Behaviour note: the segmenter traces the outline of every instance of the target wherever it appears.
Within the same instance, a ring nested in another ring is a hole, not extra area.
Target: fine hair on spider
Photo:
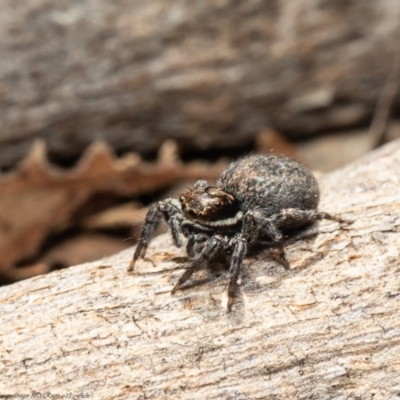
[[[218,180],[215,186],[210,186],[203,180],[197,181],[194,186],[180,195],[179,199],[169,198],[154,203],[148,211],[138,244],[128,270],[133,271],[136,261],[145,255],[147,247],[156,226],[163,217],[170,229],[174,244],[178,247],[183,246],[181,235],[187,238],[186,251],[190,259],[185,271],[173,288],[173,294],[201,267],[210,265],[213,261],[223,259],[229,264],[230,280],[228,287],[228,299],[227,310],[231,310],[238,283],[241,266],[249,248],[267,242],[277,249],[280,262],[289,270],[289,265],[284,252],[284,233],[307,226],[321,219],[333,220],[341,223],[346,222],[338,217],[318,210],[319,192],[317,181],[309,170],[299,163],[286,157],[273,155],[251,155],[231,163]]]

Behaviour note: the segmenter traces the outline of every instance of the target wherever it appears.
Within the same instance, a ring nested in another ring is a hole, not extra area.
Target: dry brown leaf
[[[206,163],[194,162],[184,164],[178,159],[175,143],[168,141],[161,147],[158,159],[154,163],[144,162],[137,154],[129,154],[117,159],[107,144],[103,142],[97,142],[92,145],[73,169],[63,170],[49,163],[44,142],[39,141],[35,143],[29,155],[13,173],[0,175],[0,252],[2,256],[0,260],[0,276],[7,277],[14,276],[10,271],[16,264],[35,256],[45,240],[51,233],[61,230],[70,223],[71,216],[93,195],[100,192],[109,192],[125,196],[132,196],[154,191],[181,181],[200,179],[215,179],[223,167],[221,163],[211,165]]]
[[[131,246],[131,242],[126,241],[102,234],[82,234],[64,241],[53,248],[43,256],[43,262],[47,265],[71,266],[108,256],[123,250]]]
[[[143,207],[137,202],[131,202],[125,204],[109,208],[106,210],[87,217],[83,220],[81,225],[82,227],[90,230],[95,229],[115,229],[128,228],[142,224],[149,208]]]

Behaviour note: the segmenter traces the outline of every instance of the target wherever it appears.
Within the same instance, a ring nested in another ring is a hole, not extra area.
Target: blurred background
[[[215,180],[230,160],[245,154],[258,152],[286,154],[301,161],[318,174],[331,171],[400,136],[400,2],[395,0],[304,0],[300,2],[280,0],[116,0],[111,2],[104,0],[3,0],[0,21],[0,282],[4,284],[110,255],[135,243],[150,202],[181,192],[197,179]]]

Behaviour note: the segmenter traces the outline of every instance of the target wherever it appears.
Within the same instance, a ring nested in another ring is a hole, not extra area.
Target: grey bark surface
[[[146,260],[139,261],[132,275],[126,272],[134,250],[126,251],[105,259],[26,280],[0,289],[0,394],[50,393],[54,395],[89,393],[96,399],[358,399],[397,399],[400,392],[400,292],[399,266],[400,228],[400,142],[394,142],[358,161],[321,179],[322,199],[320,209],[354,220],[343,230],[335,223],[325,221],[302,233],[303,240],[288,240],[286,249],[291,271],[287,272],[264,251],[246,260],[242,275],[240,293],[230,314],[225,310],[228,279],[226,271],[215,273],[205,270],[194,274],[196,284],[171,296],[170,291],[183,270],[182,250],[174,248],[168,233],[151,241]]]
[[[399,40],[400,3],[396,0],[305,1],[301,2],[205,0],[195,5],[189,0],[119,1],[39,0],[21,1],[3,0],[0,18],[0,167],[11,167],[26,154],[35,139],[44,138],[53,158],[63,161],[79,156],[89,144],[98,139],[105,139],[118,151],[134,150],[143,153],[153,152],[167,138],[175,138],[183,149],[202,149],[212,147],[241,146],[250,143],[262,128],[271,127],[290,136],[306,135],[329,129],[339,129],[368,121],[390,71]]]

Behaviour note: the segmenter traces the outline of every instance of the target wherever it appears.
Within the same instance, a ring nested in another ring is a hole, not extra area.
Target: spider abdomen
[[[283,210],[288,209],[313,210],[317,208],[319,200],[319,190],[317,181],[309,170],[297,162],[283,156],[267,155],[257,155],[243,158],[231,164],[223,173],[217,183],[218,186],[235,197],[244,213],[251,210],[262,212],[264,216],[268,217]]]

